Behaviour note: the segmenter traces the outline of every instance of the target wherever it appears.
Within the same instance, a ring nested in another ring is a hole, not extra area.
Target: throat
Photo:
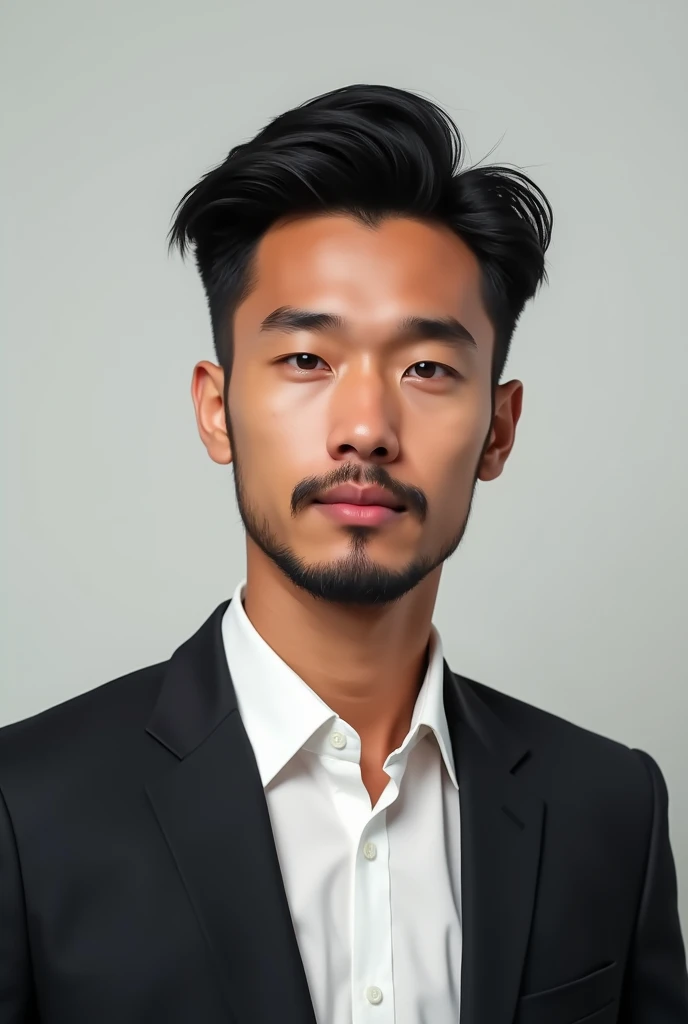
[[[363,783],[369,795],[371,803],[371,809],[374,809],[380,797],[384,791],[389,781],[389,777],[385,771],[380,767],[369,767],[361,762],[361,774]]]

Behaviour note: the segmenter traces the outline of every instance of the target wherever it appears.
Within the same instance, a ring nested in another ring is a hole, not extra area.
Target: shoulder
[[[0,789],[19,780],[61,772],[72,764],[76,771],[88,770],[88,765],[115,756],[124,760],[131,743],[142,735],[157,695],[167,662],[160,662],[109,681],[28,718],[0,728]]]
[[[603,754],[617,755],[630,751],[627,745],[551,712],[484,684],[461,676],[456,677],[468,685],[478,699],[498,718],[507,726],[518,732],[529,742],[540,745],[552,745],[559,749],[562,743],[579,751],[590,748]]]
[[[600,733],[481,683],[460,677],[496,718],[527,745],[529,752],[527,760],[519,773],[531,779],[544,794],[576,802],[583,798],[604,808],[613,803],[620,812],[625,807],[635,817],[640,810],[642,818],[651,813],[657,788],[662,789],[664,782],[660,768],[649,754]]]

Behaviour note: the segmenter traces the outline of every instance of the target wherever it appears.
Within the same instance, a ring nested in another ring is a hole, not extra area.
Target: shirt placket
[[[351,971],[352,1024],[395,1024],[394,982],[392,955],[392,933],[389,843],[386,810],[397,797],[401,764],[395,764],[391,780],[373,811],[360,773],[360,741],[356,733],[344,722],[336,720],[330,735],[330,748],[339,751],[340,763],[331,764],[336,776],[334,783],[335,805],[351,842],[352,857],[350,899]]]

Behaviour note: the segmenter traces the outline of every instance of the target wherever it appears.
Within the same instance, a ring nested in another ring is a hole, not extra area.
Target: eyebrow
[[[431,340],[443,341],[477,349],[475,340],[468,330],[454,316],[431,317],[411,315],[404,318],[398,323],[395,338],[395,342]],[[281,306],[263,319],[260,325],[260,332],[277,331],[286,333],[301,331],[320,333],[347,328],[348,321],[339,315],[287,306]]]

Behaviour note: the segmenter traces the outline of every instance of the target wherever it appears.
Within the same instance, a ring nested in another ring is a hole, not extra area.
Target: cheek
[[[290,493],[297,482],[325,469],[327,417],[325,403],[309,401],[304,393],[299,396],[293,386],[291,392],[285,389],[268,390],[263,384],[251,387],[248,378],[236,387],[236,399],[230,392],[229,403],[236,446],[244,477],[268,491],[281,491],[281,481]]]
[[[439,421],[430,422],[425,426],[419,422],[409,436],[414,449],[413,460],[420,475],[426,479],[428,488],[439,497],[444,494],[457,496],[471,490],[490,425],[490,401],[479,394],[475,392],[462,395],[460,401],[448,408]]]
[[[456,517],[464,512],[470,500],[476,476],[481,445],[472,439],[471,443],[456,443],[450,447],[438,448],[425,460],[422,468],[423,482],[420,486],[424,489],[429,501],[431,515],[434,508],[439,519],[454,521]]]

